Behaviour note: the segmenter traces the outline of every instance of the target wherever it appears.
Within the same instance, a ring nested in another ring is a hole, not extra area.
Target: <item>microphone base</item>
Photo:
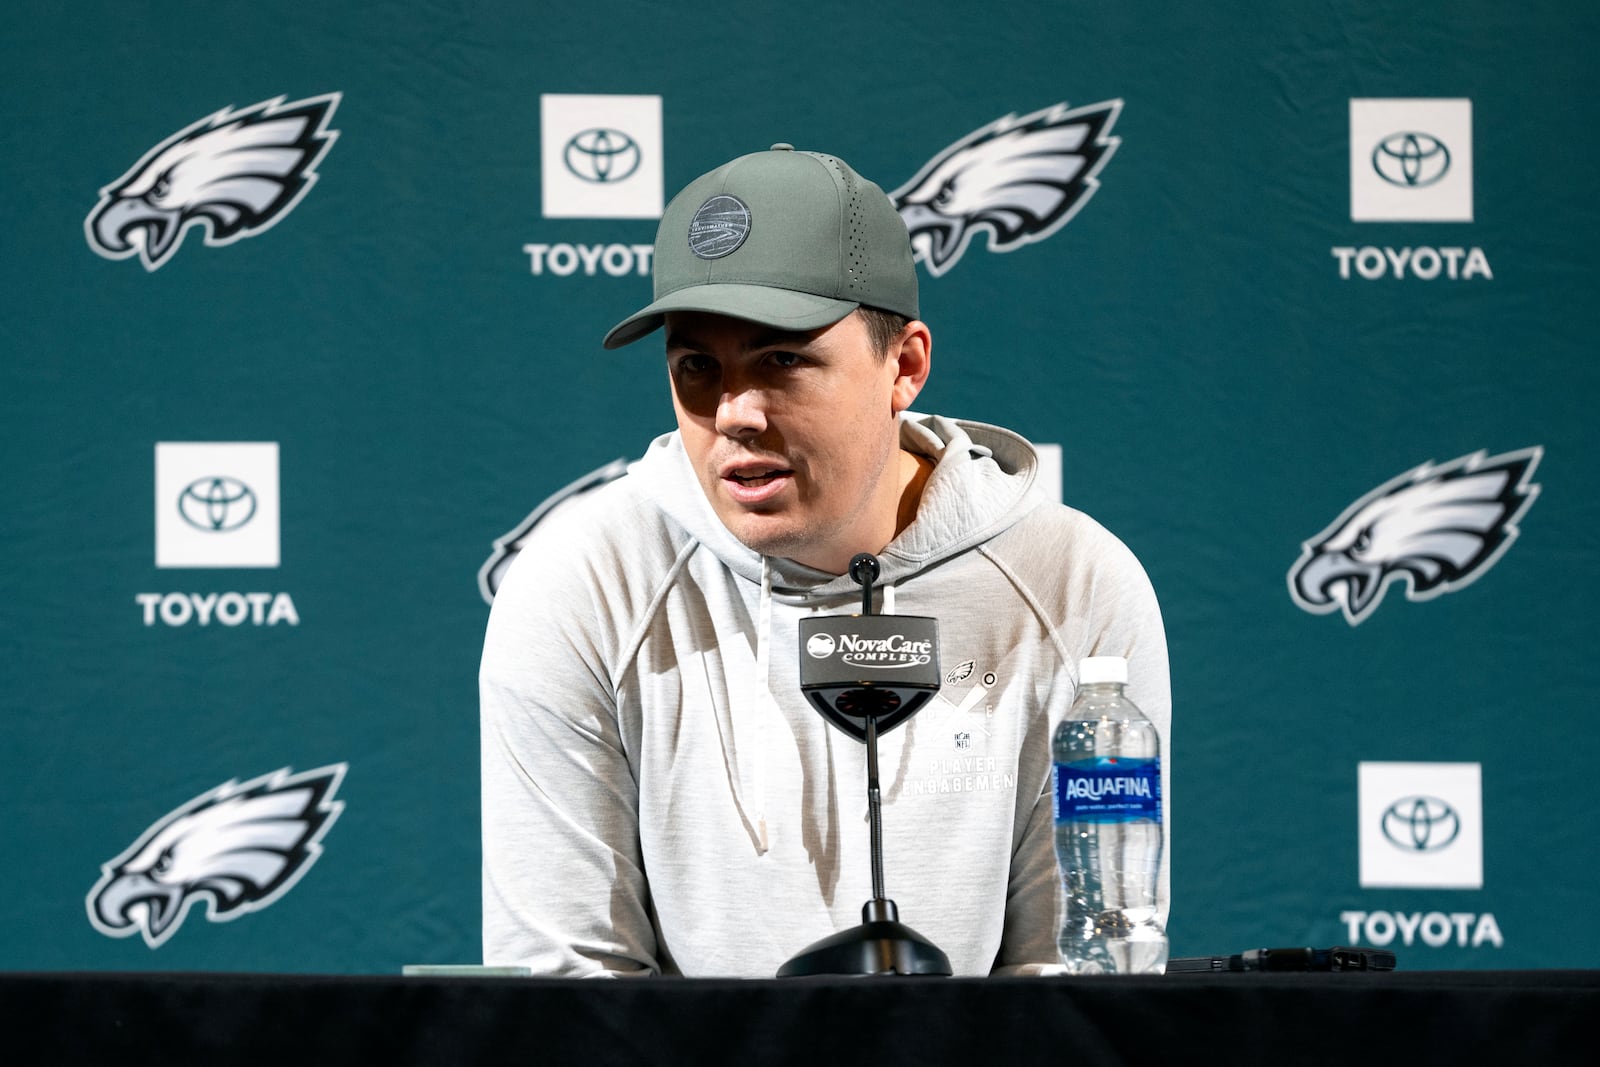
[[[894,901],[873,899],[864,906],[862,924],[818,940],[784,963],[777,972],[778,978],[836,975],[858,976],[899,975],[951,976],[953,971],[947,955],[927,939],[905,924],[898,922]]]

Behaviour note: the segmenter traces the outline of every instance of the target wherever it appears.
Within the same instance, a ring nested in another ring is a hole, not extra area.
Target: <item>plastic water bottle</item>
[[[1122,657],[1090,657],[1080,662],[1078,692],[1071,711],[1054,733],[1056,851],[1065,894],[1065,914],[1057,945],[1068,973],[1163,973],[1168,957],[1168,942],[1156,911],[1163,837],[1159,738],[1153,724],[1124,694],[1128,665]]]

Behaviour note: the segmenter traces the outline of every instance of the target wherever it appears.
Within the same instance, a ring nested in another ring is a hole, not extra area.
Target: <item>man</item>
[[[549,974],[662,973],[767,976],[816,939],[857,924],[871,891],[864,746],[820,718],[798,691],[798,619],[859,610],[860,589],[844,572],[856,552],[880,556],[882,611],[937,617],[944,687],[919,713],[880,740],[886,887],[906,922],[947,952],[957,975],[1026,971],[1056,963],[1057,877],[1053,847],[1050,729],[1071,704],[1080,657],[1118,654],[1130,660],[1130,694],[1159,727],[1166,757],[1170,708],[1164,634],[1150,583],[1126,547],[1087,517],[1046,500],[1035,487],[1036,457],[1026,441],[1000,428],[908,413],[930,370],[931,331],[919,320],[916,275],[906,229],[886,195],[839,160],[778,145],[727,164],[693,182],[665,209],[655,245],[654,302],[612,329],[604,345],[618,348],[665,326],[666,363],[679,430],[658,439],[625,476],[551,514],[526,543],[495,598],[482,661],[485,963],[527,965]]]

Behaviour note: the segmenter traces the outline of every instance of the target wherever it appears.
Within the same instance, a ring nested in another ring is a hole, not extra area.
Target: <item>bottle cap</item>
[[[1128,675],[1126,658],[1118,656],[1098,656],[1081,659],[1079,666],[1079,684],[1115,683],[1126,684]]]

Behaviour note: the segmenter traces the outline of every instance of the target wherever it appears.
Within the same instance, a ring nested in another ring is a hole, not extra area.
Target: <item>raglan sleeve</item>
[[[649,973],[660,970],[639,843],[637,781],[619,716],[612,667],[618,643],[601,584],[556,526],[523,548],[496,594],[487,628],[480,668],[483,959],[486,964],[527,966],[540,975],[580,976]]]

